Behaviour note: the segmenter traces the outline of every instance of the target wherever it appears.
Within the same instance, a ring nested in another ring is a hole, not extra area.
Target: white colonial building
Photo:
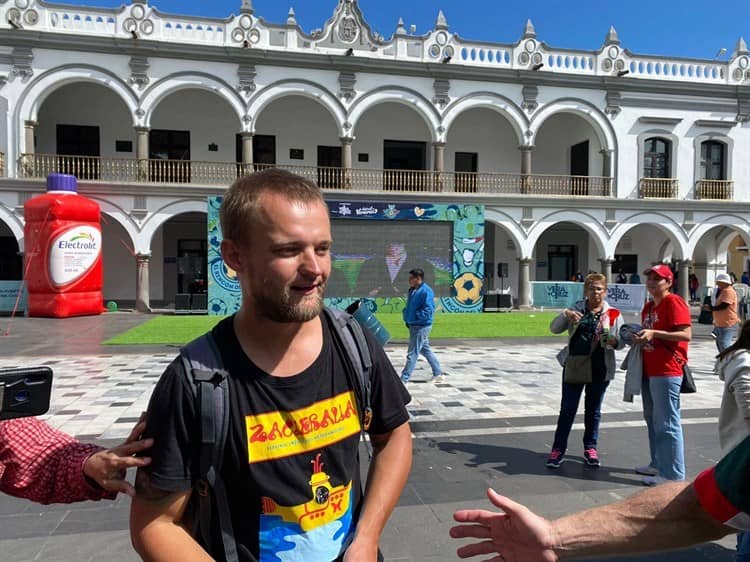
[[[603,30],[603,45],[596,51],[555,49],[538,38],[530,21],[516,44],[472,42],[455,35],[441,12],[431,33],[415,36],[400,23],[390,38],[372,32],[355,0],[340,0],[331,18],[318,31],[303,32],[290,9],[286,23],[268,23],[244,0],[237,15],[213,19],[165,14],[142,0],[115,10],[65,6],[37,0],[10,0],[0,3],[0,151],[4,154],[0,193],[0,279],[21,278],[24,201],[44,190],[45,175],[56,170],[78,175],[80,193],[99,202],[103,211],[105,299],[163,307],[205,275],[207,195],[219,195],[237,175],[272,163],[318,180],[331,200],[484,205],[486,288],[511,287],[518,305],[529,304],[529,281],[567,279],[577,271],[636,272],[655,262],[670,262],[679,270],[680,290],[686,295],[688,272],[695,272],[704,287],[721,271],[747,269],[743,259],[730,263],[734,248],[750,242],[750,52],[741,38],[727,61],[636,55],[622,46],[614,29]],[[507,264],[507,278],[499,279],[497,264]]]

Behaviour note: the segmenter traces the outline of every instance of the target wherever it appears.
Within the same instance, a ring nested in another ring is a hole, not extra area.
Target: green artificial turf
[[[510,337],[530,337],[553,336],[549,331],[549,324],[556,312],[521,312],[516,311],[508,313],[459,314],[436,314],[431,339],[460,339]],[[214,326],[222,318],[213,316],[158,316],[103,343],[110,345],[179,344],[186,343]],[[391,334],[393,340],[408,340],[408,332],[399,313],[380,313],[376,315]]]

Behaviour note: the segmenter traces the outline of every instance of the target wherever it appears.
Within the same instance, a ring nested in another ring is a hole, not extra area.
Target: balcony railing
[[[709,180],[703,179],[696,182],[695,191],[695,198],[703,200],[733,200],[733,181],[729,180]]]
[[[677,198],[679,185],[677,178],[641,178],[639,184],[639,198],[662,198],[673,199]]]
[[[336,167],[277,165],[313,181],[324,189],[339,190],[403,192],[437,192],[498,195],[591,196],[612,197],[613,179],[609,177],[549,175],[534,174],[530,175],[494,173],[442,172],[418,170],[364,169],[347,169]],[[51,173],[69,173],[87,181],[175,184],[228,185],[239,176],[276,165],[269,164],[245,164],[230,162],[216,162],[150,159],[144,160],[38,154],[24,154],[19,158],[18,175],[24,178],[44,178]]]

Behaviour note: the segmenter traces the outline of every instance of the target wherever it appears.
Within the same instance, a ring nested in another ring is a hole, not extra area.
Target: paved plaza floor
[[[602,469],[588,469],[581,463],[581,416],[570,439],[568,459],[557,472],[544,468],[559,407],[561,374],[554,356],[562,345],[561,340],[541,338],[534,340],[500,340],[432,343],[448,375],[444,383],[432,384],[426,362],[420,361],[408,387],[413,399],[409,407],[414,438],[414,464],[409,483],[383,537],[382,547],[388,561],[454,561],[457,544],[446,536],[456,507],[489,506],[484,492],[489,485],[550,517],[623,498],[642,488],[631,467],[646,460],[648,449],[639,396],[633,403],[622,402],[623,372],[619,372],[605,397],[600,443]],[[175,346],[127,347],[102,346],[100,341],[148,319],[138,314],[112,314],[104,316],[62,320],[21,318],[13,321],[9,335],[0,336],[0,367],[49,365],[55,372],[52,408],[45,419],[56,427],[84,439],[111,445],[125,437],[147,403],[156,380],[178,351]],[[11,562],[38,560],[65,562],[84,560],[133,561],[138,559],[130,547],[127,526],[128,499],[46,507],[0,495],[0,560]],[[722,384],[712,373],[715,348],[706,326],[696,326],[689,359],[700,392],[682,397],[688,471],[690,476],[716,461],[719,453],[716,427]],[[650,561],[732,560],[732,538],[673,554],[638,558]],[[405,345],[388,345],[387,352],[397,370],[405,363]],[[6,333],[8,319],[0,319],[0,333]]]

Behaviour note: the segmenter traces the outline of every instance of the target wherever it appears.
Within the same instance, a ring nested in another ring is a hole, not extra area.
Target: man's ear
[[[226,265],[236,272],[242,271],[242,259],[237,245],[231,240],[227,239],[223,239],[221,243],[221,254]]]

